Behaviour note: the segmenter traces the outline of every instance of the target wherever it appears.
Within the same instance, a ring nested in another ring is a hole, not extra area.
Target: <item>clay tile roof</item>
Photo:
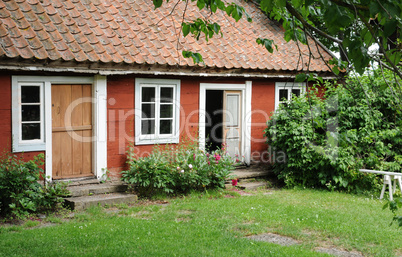
[[[253,19],[252,24],[243,19],[237,22],[220,11],[211,16],[206,12],[200,12],[193,2],[188,2],[187,8],[185,1],[164,1],[163,6],[155,10],[151,0],[9,0],[0,2],[0,58],[44,59],[64,61],[114,63],[122,65],[139,64],[155,64],[179,67],[192,67],[234,69],[265,71],[295,71],[309,68],[317,72],[329,72],[328,68],[321,59],[321,54],[327,60],[332,57],[323,47],[317,46],[310,40],[312,55],[309,55],[307,46],[299,44],[300,52],[295,42],[286,42],[283,38],[283,30],[252,4],[244,1],[239,2]],[[182,12],[186,9],[185,21],[208,17],[212,22],[218,22],[222,28],[222,36],[217,36],[207,42],[203,34],[198,41],[189,35],[184,39],[181,32]],[[267,52],[265,48],[256,43],[258,37],[272,39],[279,49],[272,54]],[[191,59],[185,59],[180,55],[183,50],[198,52],[203,56],[204,64],[194,64]]]

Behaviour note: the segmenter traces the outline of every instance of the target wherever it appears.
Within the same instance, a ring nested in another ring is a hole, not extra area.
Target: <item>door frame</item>
[[[199,106],[199,141],[200,149],[205,149],[205,141],[206,137],[205,133],[206,117],[206,90],[227,90],[242,91],[242,99],[241,104],[242,114],[241,121],[243,125],[241,128],[241,152],[243,153],[244,159],[241,160],[249,166],[251,155],[251,108],[252,86],[252,81],[245,81],[245,84],[236,84],[204,83],[200,83]]]
[[[12,82],[13,86],[21,82],[44,83],[44,110],[45,148],[41,145],[31,147],[28,151],[45,151],[45,176],[48,181],[52,181],[52,123],[51,104],[52,100],[51,95],[51,85],[70,84],[92,84],[92,96],[94,100],[92,111],[93,126],[93,151],[92,162],[94,175],[99,179],[103,179],[106,173],[107,163],[107,80],[106,76],[96,75],[94,76],[12,76]]]
[[[93,127],[93,137],[94,139],[92,149],[93,149],[92,160],[92,165],[94,174],[99,180],[105,177],[107,165],[107,85],[106,76],[97,75],[93,77],[51,77],[52,79],[45,82],[45,114],[46,132],[45,136],[46,140],[46,163],[52,164],[52,130],[51,99],[51,86],[61,84],[92,84],[92,97],[94,100],[92,111]],[[52,180],[52,165],[46,165],[46,176]]]

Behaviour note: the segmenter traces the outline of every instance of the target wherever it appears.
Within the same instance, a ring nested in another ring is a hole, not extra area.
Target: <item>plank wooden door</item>
[[[51,89],[52,101],[52,171],[53,179],[93,176],[92,165],[92,104],[90,100],[92,93],[92,85],[53,85]]]
[[[234,158],[238,157],[242,155],[241,150],[241,130],[242,122],[241,101],[241,91],[224,91],[223,107],[224,111],[223,120],[223,130],[224,142],[226,146],[227,152],[230,156]]]

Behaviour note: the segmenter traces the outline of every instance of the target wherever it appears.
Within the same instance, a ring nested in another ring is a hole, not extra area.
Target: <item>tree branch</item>
[[[364,19],[363,15],[359,12],[357,12],[358,15],[361,21],[366,27],[369,31],[371,33],[372,37],[376,39],[376,42],[380,48],[387,62],[391,67],[393,72],[394,72],[401,78],[402,78],[402,74],[400,70],[398,68],[390,59],[383,46],[378,40],[373,29],[368,22]]]
[[[298,13],[288,1],[286,4],[286,8],[289,12],[291,14],[299,20],[303,25],[304,26],[309,29],[316,32],[318,34],[336,43],[341,44],[342,44],[342,40],[339,39],[330,35],[319,29],[313,26],[306,21],[299,12]]]
[[[340,0],[331,0],[332,3],[334,3],[339,6],[345,7],[351,10],[355,11],[357,8],[357,10],[368,11],[369,9],[369,7],[364,5],[355,4],[351,4],[344,2]]]

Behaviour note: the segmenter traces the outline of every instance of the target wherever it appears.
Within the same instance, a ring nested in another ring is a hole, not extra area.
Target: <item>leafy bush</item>
[[[300,97],[296,97],[289,103],[280,107],[272,116],[265,131],[267,142],[273,149],[285,151],[287,158],[285,162],[273,164],[273,170],[287,186],[322,187],[332,190],[337,190],[358,192],[380,188],[377,175],[361,173],[357,170],[362,168],[392,171],[397,171],[401,169],[402,152],[402,141],[400,107],[396,94],[395,85],[388,85],[378,75],[375,79],[364,77],[359,80],[349,79],[345,85],[327,85],[324,99],[317,97],[314,91]],[[374,90],[380,88],[383,90]]]
[[[32,212],[47,210],[55,207],[58,203],[62,201],[62,197],[69,193],[66,189],[66,184],[52,183],[43,186],[39,183],[40,175],[43,170],[39,167],[43,164],[44,154],[37,155],[33,160],[26,162],[14,155],[7,154],[0,159],[0,214],[5,215],[12,214],[20,218],[25,216]]]
[[[224,188],[225,180],[234,166],[234,162],[230,157],[226,155],[224,148],[216,150],[211,153],[205,152],[199,149],[195,143],[184,142],[177,145],[155,146],[151,154],[146,157],[139,157],[133,154],[133,149],[130,147],[128,159],[129,169],[122,172],[122,180],[134,186],[137,192],[142,195],[148,196],[162,192],[170,194],[179,194],[186,193],[192,190],[202,190],[206,188]]]

